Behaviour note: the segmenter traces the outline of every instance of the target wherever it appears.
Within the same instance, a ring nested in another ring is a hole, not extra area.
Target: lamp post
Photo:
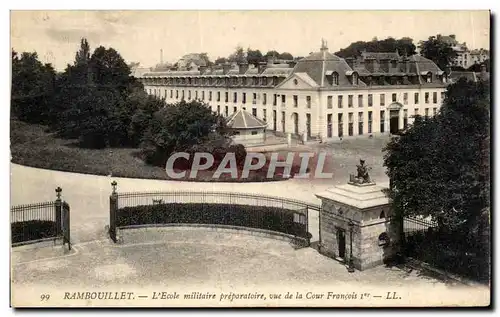
[[[349,224],[350,243],[350,252],[348,264],[348,271],[349,273],[353,273],[355,270],[354,271],[353,254],[353,228],[354,224],[352,220],[350,220],[348,226]]]

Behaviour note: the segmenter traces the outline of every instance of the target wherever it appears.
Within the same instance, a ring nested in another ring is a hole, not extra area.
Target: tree
[[[459,231],[474,235],[473,229],[481,222],[484,210],[489,207],[489,171],[485,166],[485,161],[489,161],[489,144],[483,141],[489,138],[490,118],[489,120],[490,94],[489,82],[468,82],[461,78],[457,83],[450,85],[447,90],[445,102],[436,116],[425,120],[418,116],[412,127],[391,140],[385,149],[384,165],[388,168],[387,172],[392,184],[390,194],[395,212],[401,216],[429,216],[438,222],[441,230]]]
[[[471,66],[467,69],[468,71],[477,72],[481,72],[481,65],[484,65],[486,69],[486,72],[490,72],[490,60],[488,59],[481,63],[476,63]]]
[[[38,56],[36,52],[31,53],[27,52],[23,52],[20,57],[13,49],[12,54],[12,77],[11,100],[12,113],[21,120],[34,123],[49,123],[50,119],[51,111],[50,107],[53,102],[55,91],[56,74],[54,69],[51,64],[43,64],[38,60]]]
[[[206,104],[194,101],[188,103],[183,100],[181,102],[173,105],[169,105],[161,109],[155,113],[146,132],[145,133],[141,147],[147,163],[164,167],[168,158],[172,153],[182,151],[189,151],[193,146],[202,144],[208,141],[212,134],[223,135],[225,130],[225,120],[218,115],[212,112]]]
[[[279,56],[280,55],[279,52],[278,52],[274,50],[270,50],[272,51],[268,51],[265,55],[266,62],[268,60],[266,59],[272,58],[276,58],[276,60]]]
[[[227,62],[227,58],[223,57],[219,57],[215,60],[214,64],[216,65],[225,64]]]
[[[283,52],[285,53],[282,53],[278,55],[278,59],[287,60],[293,60],[293,55],[287,52]]]
[[[237,46],[234,53],[233,53],[229,56],[227,60],[230,62],[243,63],[244,63],[248,60],[246,60],[246,55],[244,50],[241,46]]]
[[[208,56],[208,53],[204,52],[205,53],[200,53],[200,57],[206,64],[206,66],[212,66],[214,64],[210,59]]]
[[[378,40],[375,36],[371,41],[367,42],[363,41],[359,41],[351,43],[347,48],[342,49],[334,54],[343,58],[360,56],[363,51],[374,52],[393,52],[397,51],[399,55],[403,56],[405,55],[410,56],[416,54],[416,47],[413,43],[413,39],[408,37],[404,37],[400,39],[395,39],[391,37],[383,40]]]
[[[119,53],[112,48],[107,49],[102,46],[96,48],[90,60],[90,71],[92,75],[93,83],[101,89],[118,89],[121,93],[127,88],[131,80],[130,74],[131,74],[129,67]]]
[[[260,63],[265,61],[265,60],[260,50],[253,50],[250,48],[248,48],[247,51],[247,60],[249,64],[257,65]]]
[[[87,39],[83,38],[81,39],[80,50],[76,53],[75,58],[74,66],[87,66],[90,60],[90,47],[88,43]]]
[[[452,64],[453,60],[457,57],[457,54],[450,43],[444,40],[442,36],[439,34],[436,36],[431,36],[425,41],[421,41],[419,45],[420,53],[423,56],[435,62],[438,67],[443,70],[448,66]]]

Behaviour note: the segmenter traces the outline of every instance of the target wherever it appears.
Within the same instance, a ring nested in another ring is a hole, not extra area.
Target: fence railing
[[[61,200],[61,194],[62,190],[59,186],[56,190],[57,198],[53,201],[12,206],[10,212],[11,234],[11,243],[13,247],[31,243],[53,240],[63,238],[64,243],[68,243],[70,249],[69,220],[69,205],[65,202]]]
[[[166,224],[193,224],[235,227],[271,231],[291,236],[309,245],[311,236],[308,230],[308,209],[320,210],[320,206],[291,199],[262,195],[253,195],[245,193],[223,192],[186,191],[156,192],[139,192],[117,193],[116,189],[117,183],[112,182],[113,192],[110,197],[110,219],[109,234],[111,239],[116,242],[116,229],[136,226]]]
[[[485,271],[485,263],[480,251],[479,241],[471,240],[464,231],[440,228],[437,222],[431,220],[409,217],[405,217],[403,224],[404,243],[403,250],[405,256],[421,261],[449,272],[477,280],[483,280]]]

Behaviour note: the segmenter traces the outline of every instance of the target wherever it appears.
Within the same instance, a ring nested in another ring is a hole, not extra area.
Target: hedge
[[[450,272],[479,281],[487,281],[489,278],[489,269],[486,261],[479,253],[479,247],[475,243],[459,232],[447,233],[428,231],[426,232],[417,232],[407,235],[405,242],[405,249],[406,255],[417,259]]]
[[[45,238],[56,237],[56,221],[36,220],[31,221],[17,222],[11,223],[11,227],[12,243],[25,242],[25,241],[36,240]]]
[[[309,237],[306,225],[294,222],[294,210],[272,207],[228,204],[179,203],[148,205],[143,205],[131,207],[126,207],[118,209],[116,217],[117,227],[152,224],[167,224],[171,223],[182,224],[228,225],[270,230],[305,238]]]

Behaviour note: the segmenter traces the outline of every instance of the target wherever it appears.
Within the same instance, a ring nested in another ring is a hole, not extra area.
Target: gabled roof
[[[313,87],[317,87],[318,86],[314,80],[313,80],[309,77],[307,73],[295,73],[294,75],[296,76],[309,85]]]
[[[448,76],[451,81],[454,82],[458,81],[461,78],[466,78],[467,80],[476,82],[477,80],[476,73],[472,72],[462,71],[452,71]]]
[[[227,127],[233,129],[247,129],[264,128],[268,125],[266,122],[257,118],[251,114],[244,110],[240,109],[227,118]]]
[[[306,74],[315,82],[317,86],[329,87],[331,86],[328,81],[326,75],[327,72],[337,72],[339,75],[339,85],[351,85],[346,75],[346,72],[352,70],[344,59],[332,54],[325,50],[312,54],[298,61],[293,70],[293,74],[302,73]]]

